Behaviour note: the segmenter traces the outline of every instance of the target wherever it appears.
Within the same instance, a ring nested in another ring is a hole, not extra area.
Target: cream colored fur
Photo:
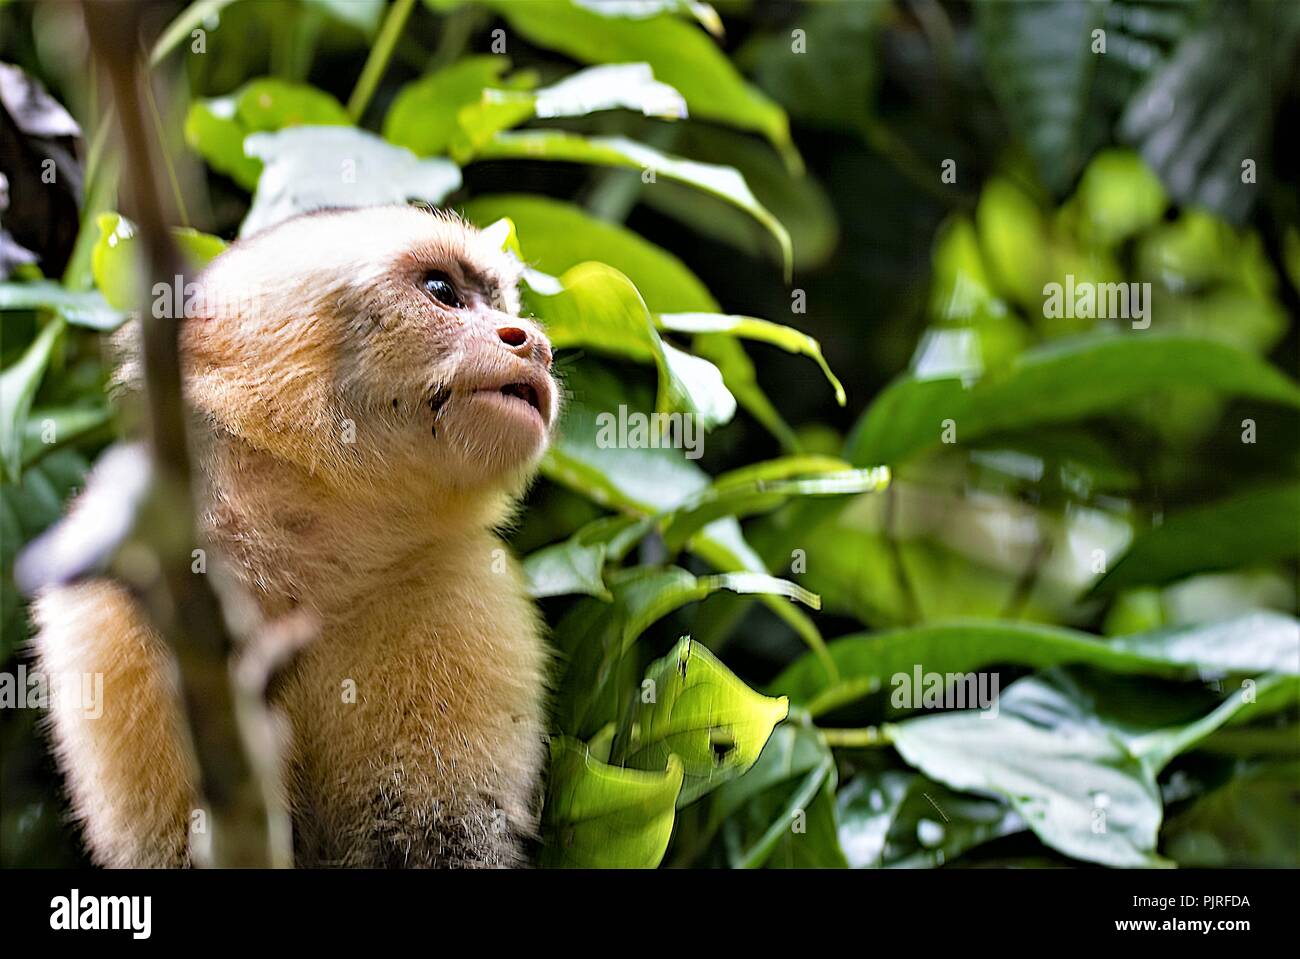
[[[236,244],[205,270],[199,314],[182,325],[187,397],[194,411],[203,484],[205,548],[244,583],[268,618],[306,609],[321,622],[321,633],[272,690],[292,729],[286,773],[298,861],[303,865],[511,865],[521,861],[522,840],[534,832],[543,739],[544,652],[538,617],[526,597],[519,571],[496,534],[543,452],[558,404],[544,335],[517,315],[517,265],[474,230],[450,218],[402,206],[308,214]],[[53,711],[53,744],[92,855],[105,866],[187,864],[187,830],[197,804],[170,657],[122,587],[97,581],[45,592],[35,606],[40,664],[50,671],[104,673],[104,709],[97,720],[69,708]],[[468,301],[464,309],[445,309],[419,285],[428,270],[443,271]],[[517,380],[537,388],[541,415],[493,390]]]

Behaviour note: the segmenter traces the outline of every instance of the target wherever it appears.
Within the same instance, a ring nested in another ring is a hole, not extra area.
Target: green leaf
[[[263,165],[257,158],[245,155],[244,142],[249,133],[280,130],[292,126],[349,125],[350,119],[342,106],[334,97],[307,84],[290,83],[276,78],[263,78],[250,81],[228,96],[197,101],[190,106],[185,123],[185,139],[214,169],[229,176],[248,190],[255,189]]]
[[[1254,182],[1243,182],[1243,161],[1267,156],[1274,111],[1300,35],[1300,14],[1295,5],[1265,1],[1244,3],[1206,3],[1207,15],[1194,31],[1183,36],[1171,56],[1147,77],[1126,106],[1117,131],[1124,140],[1137,146],[1175,200],[1184,205],[1204,207],[1238,223],[1244,221],[1258,192]]]
[[[842,496],[883,490],[889,485],[890,474],[887,468],[861,469],[808,469],[808,475],[783,477],[762,475],[762,467],[773,464],[757,464],[758,469],[751,467],[720,478],[706,490],[694,495],[689,501],[662,518],[663,539],[669,550],[678,550],[701,528],[722,517],[743,517],[771,511],[795,497]],[[772,462],[794,470],[804,470],[808,457],[795,457]]]
[[[670,130],[673,153],[697,161],[734,166],[738,170],[760,203],[790,232],[795,267],[799,272],[823,266],[835,251],[841,236],[836,212],[827,192],[812,174],[792,175],[780,158],[768,151],[753,150],[745,134],[719,127],[700,124],[679,124]],[[718,240],[756,259],[776,259],[779,255],[768,241],[763,228],[739,208],[718,204],[700,205],[693,189],[667,181],[655,184],[655,189],[641,189],[637,196],[639,202],[681,222],[702,235]]]
[[[874,106],[879,72],[876,39],[887,4],[878,0],[858,0],[851,2],[814,4],[800,10],[797,20],[791,23],[803,32],[803,48],[796,48],[789,29],[778,29],[745,51],[759,85],[779,102],[789,114],[810,125],[861,133]]]
[[[724,782],[741,775],[756,762],[774,727],[787,715],[789,700],[758,695],[730,672],[707,648],[684,637],[668,655],[648,667],[641,694],[614,743],[615,763],[650,770],[662,768],[673,755],[681,760],[685,778],[677,800],[679,807],[694,801]]]
[[[960,376],[925,378],[909,375],[896,380],[879,395],[859,421],[846,445],[846,459],[857,465],[899,462],[940,443],[945,420],[953,420],[959,445],[996,430],[1022,429],[1046,423],[1063,422],[1127,408],[1136,399],[1169,387],[1192,386],[1300,407],[1300,386],[1255,355],[1209,340],[1179,335],[1140,333],[1118,335],[1102,333],[1066,339],[1039,346],[1018,356],[1007,370],[967,385]]]
[[[841,679],[830,685],[818,660],[806,655],[791,665],[769,685],[770,691],[784,693],[816,715],[887,688],[896,676],[910,676],[919,662],[927,672],[966,673],[997,664],[1012,664],[1040,668],[1069,663],[1090,665],[1116,673],[1187,678],[1204,674],[1300,673],[1300,627],[1293,618],[1274,613],[1257,613],[1216,623],[1179,626],[1107,641],[1077,630],[1007,621],[975,621],[930,625],[844,637],[827,645]]]
[[[1147,72],[1164,59],[1166,49],[1183,33],[1195,6],[1187,3],[1079,3],[1068,0],[1031,3],[989,3],[975,6],[975,20],[985,75],[1005,115],[1035,161],[1042,180],[1052,190],[1063,194],[1094,150],[1108,139],[1113,119]],[[1098,29],[1105,31],[1106,53],[1094,52]]]
[[[354,27],[371,39],[377,31],[386,5],[385,0],[306,0],[310,3],[320,8],[336,21]]]
[[[1045,843],[1077,859],[1122,867],[1150,867],[1164,864],[1154,852],[1162,813],[1161,799],[1155,780],[1143,763],[1103,727],[1078,719],[1059,692],[1030,678],[1016,683],[1002,695],[997,714],[961,711],[915,719],[890,727],[895,747],[907,762],[953,789],[1000,795]],[[1032,697],[1040,712],[1022,716],[1020,699]],[[1057,709],[1044,716],[1043,701]]]
[[[43,377],[58,339],[65,329],[64,321],[56,318],[46,323],[19,359],[0,373],[0,462],[8,479],[16,482],[22,474],[24,427],[34,397]]]
[[[796,166],[798,162],[783,110],[745,82],[724,53],[704,34],[668,13],[635,19],[606,16],[567,0],[535,0],[525,3],[497,2],[493,4],[514,30],[536,45],[551,48],[584,63],[650,63],[656,77],[676,90],[686,99],[691,116],[761,133]]]
[[[672,508],[709,483],[709,476],[677,450],[662,446],[599,445],[597,413],[616,410],[621,402],[633,407],[610,376],[588,373],[569,377],[574,396],[565,403],[557,433],[541,465],[544,476],[607,507],[650,514]]]
[[[251,134],[245,141],[245,152],[265,163],[251,207],[239,230],[245,237],[303,212],[324,207],[354,207],[398,203],[419,199],[436,206],[462,183],[458,166],[442,158],[420,159],[404,148],[393,146],[365,131],[343,126],[290,127],[277,132]]]
[[[839,782],[834,761],[827,758],[800,781],[762,796],[746,810],[748,819],[766,823],[766,830],[747,847],[741,847],[741,825],[733,819],[723,824],[723,834],[726,841],[728,863],[732,868],[745,869],[764,867],[791,868],[843,868],[848,864],[839,845],[834,794]]]
[[[710,313],[660,313],[654,318],[661,328],[672,332],[698,334],[723,334],[775,345],[789,352],[808,356],[816,362],[835,392],[837,404],[846,405],[846,396],[842,385],[831,371],[822,354],[820,344],[816,339],[790,327],[751,317]]]
[[[553,287],[554,278],[532,273],[526,275],[525,306],[544,319],[552,345],[557,349],[582,346],[656,365],[660,383],[659,411],[676,410],[699,418],[698,429],[707,430],[730,420],[735,413],[735,400],[726,389],[720,372],[709,362],[682,352],[662,340],[638,291],[627,277],[604,263],[587,262],[568,269]],[[615,444],[601,429],[597,435],[597,444],[604,448]],[[619,409],[602,411],[597,418],[607,417],[619,419]],[[691,440],[683,424],[682,440],[690,451]]]
[[[672,833],[677,798],[683,782],[683,765],[674,757],[668,757],[663,771],[638,771],[606,765],[590,755],[586,746],[566,737],[552,738],[548,794],[543,815],[545,844],[542,856],[543,865],[553,867],[586,868],[654,868],[662,859]]]
[[[1295,783],[1300,780],[1300,762],[1293,761],[1256,764],[1241,763],[1230,779],[1168,822],[1162,832],[1162,844],[1166,854],[1181,866],[1206,868],[1249,867],[1295,868],[1300,865],[1300,809],[1297,805]]]
[[[1117,866],[1161,864],[1155,855],[1155,835],[1162,813],[1156,777],[1168,762],[1238,715],[1248,713],[1257,694],[1261,702],[1280,693],[1285,706],[1300,698],[1300,684],[1294,677],[1268,676],[1233,693],[1208,713],[1190,721],[1166,719],[1160,706],[1138,700],[1150,684],[1133,685],[1116,691],[1114,685],[1060,669],[1046,675],[1018,681],[1001,698],[996,713],[954,712],[905,722],[889,728],[895,745],[907,761],[954,788],[990,791],[1005,797],[1045,843],[1076,858]],[[1172,700],[1178,714],[1187,713],[1186,699]],[[1114,706],[1104,698],[1114,694]]]
[[[485,89],[478,101],[461,107],[457,115],[457,124],[462,134],[453,144],[453,158],[464,165],[498,133],[533,118],[548,119],[583,116],[596,112],[621,108],[638,111],[644,115],[666,119],[682,119],[688,114],[685,102],[673,88],[654,79],[650,66],[643,63],[622,63],[589,68],[573,74],[550,86],[533,91],[514,89]]]
[[[845,867],[847,863],[838,842],[834,796],[837,780],[834,757],[820,734],[803,715],[792,713],[771,735],[758,760],[743,777],[722,784],[710,798],[707,832],[710,836],[721,826],[727,842],[729,864],[735,867],[792,866],[807,868]],[[798,831],[793,828],[800,819],[804,828]]]
[[[584,261],[598,261],[613,267],[631,280],[651,311],[697,310],[708,313],[718,306],[706,287],[677,257],[622,226],[597,220],[575,205],[550,198],[526,194],[502,194],[477,197],[465,205],[463,212],[470,221],[482,226],[506,216],[514,222],[528,255],[527,262],[538,270],[557,276]]]
[[[1127,150],[1111,149],[1097,154],[1089,163],[1082,176],[1075,198],[1083,218],[1083,233],[1087,239],[1102,246],[1111,247],[1160,222],[1168,204],[1168,198],[1159,180],[1137,154]]]
[[[699,162],[673,156],[624,137],[587,137],[556,130],[534,130],[530,131],[498,133],[482,147],[475,159],[530,159],[571,162],[630,169],[686,184],[720,199],[746,212],[767,229],[779,245],[788,278],[791,269],[792,251],[788,233],[778,220],[755,198],[741,174],[733,167]]]
[[[123,311],[113,308],[99,292],[70,290],[52,281],[40,280],[29,282],[0,282],[0,311],[48,309],[69,324],[102,331],[112,330],[125,321],[126,315]]]
[[[661,13],[669,13],[694,19],[714,36],[721,38],[725,31],[720,17],[711,5],[701,0],[573,0],[578,6],[605,17],[619,17],[640,20],[655,16]]]
[[[446,153],[461,129],[457,119],[462,109],[480,102],[486,90],[498,85],[510,62],[505,56],[481,55],[464,58],[441,70],[430,73],[402,87],[387,114],[383,126],[383,138],[422,157]]]
[[[1139,535],[1121,559],[1093,587],[1094,594],[1109,594],[1135,585],[1163,584],[1197,573],[1271,563],[1300,553],[1300,484],[1288,483],[1240,493],[1224,500],[1169,515],[1161,524]]]
[[[697,577],[675,566],[659,569],[640,567],[608,574],[605,580],[612,595],[611,600],[586,599],[573,608],[555,629],[555,642],[567,665],[555,707],[561,730],[579,736],[589,735],[616,718],[620,703],[614,683],[626,656],[641,633],[658,620],[689,603],[700,601],[718,590],[792,598],[816,608],[817,597],[793,583],[761,574],[741,572]]]
[[[588,523],[567,540],[540,549],[532,553],[524,560],[523,567],[531,595],[535,598],[578,593],[612,600],[612,595],[603,581],[603,567],[608,560],[621,558],[636,540],[650,530],[650,520],[624,516],[606,516]]]
[[[95,220],[100,233],[92,252],[92,271],[96,285],[109,305],[116,309],[130,311],[140,309],[145,303],[142,268],[143,252],[137,248],[136,226],[118,213],[103,213]],[[174,228],[170,231],[173,240],[193,271],[199,270],[225,249],[226,244],[220,238],[188,228]]]
[[[852,868],[929,868],[943,866],[977,845],[1026,830],[1024,820],[1003,800],[960,793],[913,771],[891,770],[861,772],[843,786],[836,795],[840,844]]]
[[[109,422],[111,415],[108,407],[100,405],[52,408],[32,410],[24,427],[22,461],[24,469],[54,450],[87,434]]]

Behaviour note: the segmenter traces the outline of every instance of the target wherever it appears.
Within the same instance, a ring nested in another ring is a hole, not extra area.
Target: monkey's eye
[[[463,304],[455,287],[445,273],[437,271],[431,271],[425,275],[422,284],[424,290],[440,303],[450,308],[462,308]]]

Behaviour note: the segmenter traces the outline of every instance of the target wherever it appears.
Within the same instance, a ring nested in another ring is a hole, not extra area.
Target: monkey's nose
[[[545,336],[536,331],[530,331],[519,325],[508,324],[498,326],[496,332],[499,339],[515,354],[522,357],[534,356],[549,370],[552,364],[552,350]]]

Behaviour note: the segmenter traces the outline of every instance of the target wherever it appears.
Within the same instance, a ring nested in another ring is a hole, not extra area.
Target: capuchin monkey
[[[319,633],[272,684],[270,697],[290,728],[284,778],[299,866],[508,866],[522,864],[524,841],[535,833],[543,739],[544,650],[539,619],[498,536],[546,447],[558,406],[549,341],[535,323],[519,317],[518,262],[487,236],[450,215],[393,206],[307,213],[233,244],[200,274],[199,312],[181,325],[182,362],[201,488],[202,546],[254,596],[265,619],[310,614]],[[73,703],[54,704],[50,725],[53,746],[93,859],[104,866],[189,866],[191,816],[200,804],[172,657],[131,594],[114,580],[92,579],[44,590],[34,604],[37,655],[46,674],[103,674],[102,715],[94,719]],[[129,358],[119,374],[128,384],[140,376]]]

